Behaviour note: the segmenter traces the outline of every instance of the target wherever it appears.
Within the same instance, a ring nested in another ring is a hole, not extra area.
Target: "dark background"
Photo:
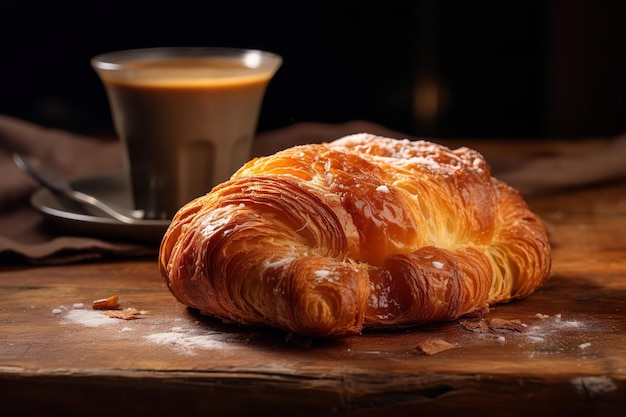
[[[362,118],[415,136],[500,138],[507,137],[542,138],[550,137],[571,138],[618,135],[626,130],[626,33],[626,2],[618,0],[488,1],[279,1],[83,1],[5,0],[0,7],[0,112],[40,124],[85,133],[112,133],[109,110],[104,91],[88,60],[95,55],[113,50],[159,46],[227,46],[265,49],[282,55],[285,62],[268,88],[258,130],[267,130],[305,121],[338,122]]]

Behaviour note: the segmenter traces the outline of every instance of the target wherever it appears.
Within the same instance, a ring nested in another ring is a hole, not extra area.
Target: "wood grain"
[[[529,203],[548,223],[554,248],[553,275],[544,287],[525,300],[497,306],[484,318],[464,318],[453,322],[387,332],[372,332],[338,341],[298,339],[277,331],[224,324],[186,308],[173,299],[161,278],[154,259],[34,268],[3,268],[0,272],[0,415],[108,416],[113,415],[240,415],[297,412],[297,416],[332,415],[376,416],[385,415],[447,415],[459,412],[486,415],[617,415],[626,411],[626,183],[615,183],[533,199]],[[143,313],[134,320],[112,319],[101,311],[91,311],[91,301],[118,294],[121,309],[134,308]],[[455,346],[433,355],[423,354],[422,345],[437,338]]]

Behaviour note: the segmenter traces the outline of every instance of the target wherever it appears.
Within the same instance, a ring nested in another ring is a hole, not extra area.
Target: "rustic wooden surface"
[[[554,250],[553,275],[544,287],[525,300],[494,307],[479,329],[469,329],[482,323],[476,318],[393,332],[369,333],[339,341],[313,341],[287,337],[281,332],[222,324],[189,310],[173,299],[162,281],[154,259],[32,268],[3,268],[0,272],[0,416],[38,415],[89,416],[134,415],[258,415],[295,413],[299,416],[320,415],[388,416],[395,415],[444,415],[459,412],[489,416],[524,415],[626,415],[626,184],[620,182],[530,199],[530,204],[548,223]],[[134,320],[110,319],[105,313],[91,310],[91,301],[118,293],[121,308],[134,308],[144,313]],[[431,339],[441,339],[455,346],[451,349],[431,355],[421,353],[419,347]],[[502,327],[495,318],[510,325]]]

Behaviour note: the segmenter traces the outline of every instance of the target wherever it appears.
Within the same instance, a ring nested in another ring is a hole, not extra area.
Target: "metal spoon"
[[[143,218],[144,214],[142,210],[125,210],[119,207],[114,208],[108,203],[102,201],[95,197],[74,189],[60,174],[49,167],[42,167],[40,163],[34,158],[23,156],[17,153],[13,153],[13,159],[16,165],[23,171],[51,190],[60,194],[72,200],[98,209],[113,218],[121,222],[129,224],[135,224]]]

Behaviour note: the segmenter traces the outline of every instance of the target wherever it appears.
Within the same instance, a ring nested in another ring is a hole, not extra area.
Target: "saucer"
[[[56,194],[45,188],[40,188],[31,197],[31,204],[42,213],[50,224],[62,231],[84,236],[97,237],[155,245],[159,245],[171,220],[140,220],[135,224],[126,224],[109,217],[102,216],[75,202]],[[116,172],[72,180],[71,184],[75,189],[122,207],[130,208],[132,199],[129,184],[122,172]]]

